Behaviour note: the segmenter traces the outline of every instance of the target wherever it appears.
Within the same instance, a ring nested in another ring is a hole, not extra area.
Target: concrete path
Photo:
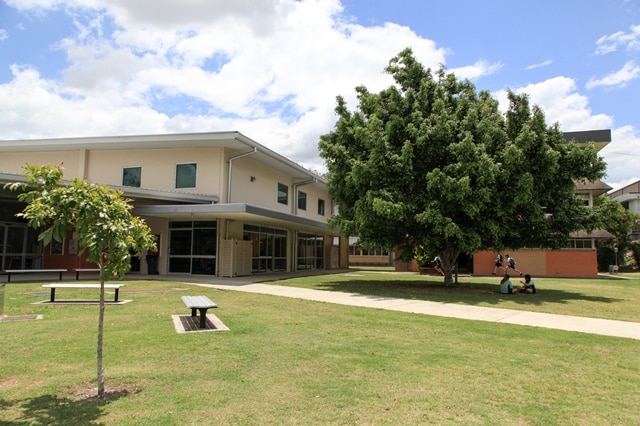
[[[303,299],[352,306],[390,310],[411,313],[474,320],[539,327],[569,331],[635,339],[640,340],[640,323],[553,314],[475,306],[364,295],[352,293],[334,292],[237,281],[225,283],[190,283],[185,280],[186,283],[221,289]]]

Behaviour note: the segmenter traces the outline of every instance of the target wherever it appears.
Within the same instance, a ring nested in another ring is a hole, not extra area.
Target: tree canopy
[[[26,218],[30,226],[44,231],[38,237],[47,246],[52,240],[63,241],[69,231],[74,231],[80,244],[81,253],[86,252],[88,261],[97,264],[100,268],[100,278],[101,282],[97,353],[98,393],[100,397],[104,396],[104,383],[102,363],[104,315],[104,282],[114,277],[121,277],[130,270],[130,263],[132,252],[140,256],[144,250],[155,248],[155,240],[149,228],[143,220],[131,214],[132,205],[122,197],[122,192],[105,186],[74,178],[68,185],[62,183],[63,171],[62,166],[42,166],[26,164],[25,169],[26,184],[19,182],[8,185],[11,189],[25,191],[18,195],[18,199],[28,204],[23,211],[17,215]]]
[[[449,271],[460,253],[472,254],[477,251],[529,247],[559,248],[567,244],[570,231],[593,228],[595,222],[588,208],[575,199],[575,183],[577,179],[597,180],[604,175],[605,165],[592,144],[581,147],[565,140],[558,124],[547,126],[543,110],[530,104],[527,94],[507,93],[510,102],[506,115],[499,112],[498,103],[487,91],[478,91],[470,81],[458,79],[442,67],[434,73],[415,60],[411,49],[406,49],[390,60],[386,70],[396,83],[378,93],[370,93],[364,85],[356,88],[358,105],[355,111],[350,111],[343,97],[337,96],[337,120],[333,131],[320,137],[319,148],[328,170],[327,179],[329,192],[339,205],[339,213],[330,220],[346,235],[358,236],[363,244],[401,249],[405,256],[413,256],[417,249],[440,255],[445,271]],[[452,282],[449,272],[445,277],[445,284]]]

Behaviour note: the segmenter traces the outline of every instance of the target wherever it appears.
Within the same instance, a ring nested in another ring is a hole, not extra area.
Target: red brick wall
[[[553,251],[549,250],[543,250],[523,249],[525,250],[510,251],[506,250],[502,252],[503,256],[509,254],[517,261],[516,268],[524,273],[528,273],[534,276],[592,277],[597,277],[597,254],[595,250],[580,250],[566,249]],[[490,275],[493,271],[496,253],[492,251],[484,251],[473,254],[473,270],[475,275]],[[509,273],[513,276],[513,270]],[[498,274],[502,273],[499,269]]]

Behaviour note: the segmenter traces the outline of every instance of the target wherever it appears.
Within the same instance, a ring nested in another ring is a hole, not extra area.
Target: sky
[[[238,131],[307,168],[321,173],[326,170],[317,148],[320,135],[331,132],[335,124],[336,96],[344,96],[352,110],[357,107],[354,88],[362,84],[375,93],[394,83],[383,71],[390,59],[409,46],[423,66],[436,69],[442,65],[459,78],[469,78],[479,90],[489,90],[505,111],[507,90],[528,93],[531,103],[543,108],[549,125],[558,122],[562,131],[612,129],[612,142],[599,152],[609,166],[604,181],[616,190],[640,179],[640,0],[627,0],[147,0],[0,0],[0,140],[93,136],[134,135],[194,132]]]

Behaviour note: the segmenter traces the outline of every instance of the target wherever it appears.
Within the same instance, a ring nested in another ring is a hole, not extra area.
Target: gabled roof
[[[587,180],[577,180],[576,183],[576,191],[588,191],[592,192],[594,196],[596,196],[607,192],[613,188],[605,183],[599,180],[594,182]]]
[[[640,199],[640,180],[639,180],[609,194],[609,197],[613,200],[621,202],[627,201],[633,199]]]

